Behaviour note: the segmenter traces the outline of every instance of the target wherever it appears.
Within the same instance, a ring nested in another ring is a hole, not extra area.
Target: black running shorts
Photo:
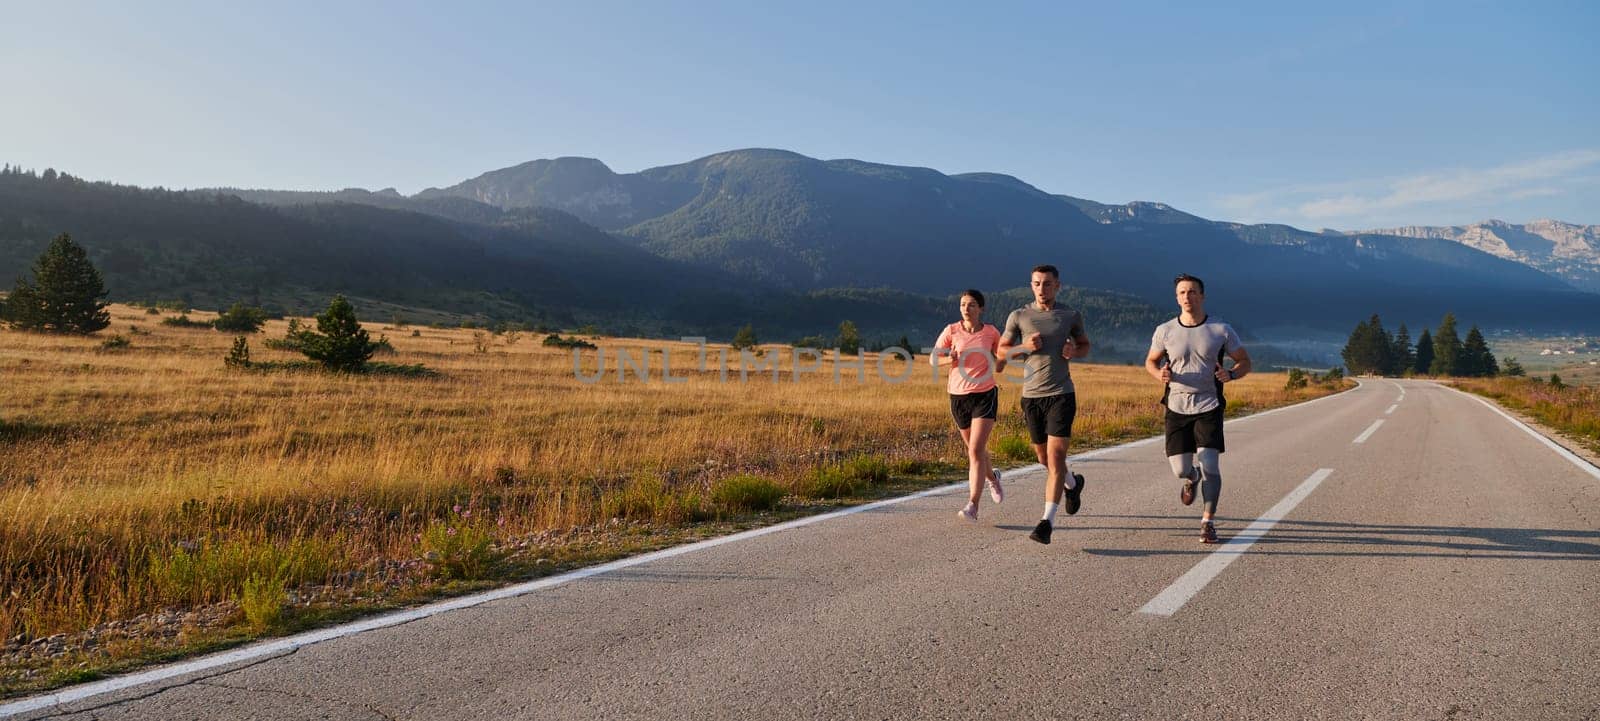
[[[959,429],[969,429],[974,418],[993,420],[997,418],[998,387],[986,391],[969,394],[950,394],[951,413]]]
[[[1070,438],[1076,412],[1076,399],[1074,392],[1039,398],[1021,398],[1021,407],[1033,444],[1043,444],[1047,442],[1047,436]]]
[[[1176,413],[1167,408],[1165,415],[1166,452],[1169,457],[1186,453],[1194,453],[1199,448],[1211,448],[1225,453],[1223,426],[1224,408],[1219,407],[1211,411],[1193,415]]]

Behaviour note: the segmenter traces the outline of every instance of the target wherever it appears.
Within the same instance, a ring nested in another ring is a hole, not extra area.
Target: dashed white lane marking
[[[962,481],[908,495],[875,502],[633,557],[469,596],[460,597],[408,610],[375,617],[352,623],[259,643],[223,653],[69,688],[57,692],[19,700],[0,706],[0,719],[81,700],[145,684],[156,683],[213,669],[276,655],[322,642],[406,623],[455,610],[522,595],[622,569],[693,552],[917,499],[967,489],[967,483]],[[1071,456],[1069,463],[1160,442],[1164,437],[1158,436]],[[1342,392],[1254,414],[1230,422],[1237,424],[1343,397]],[[1032,465],[1005,470],[1002,477],[1013,478],[1044,472],[1044,465]],[[1364,385],[1357,379],[1357,390]]]
[[[1353,440],[1353,444],[1361,444],[1365,442],[1383,425],[1385,421],[1381,419],[1373,422],[1369,427]]]
[[[1138,613],[1169,617],[1182,607],[1230,564],[1261,538],[1280,520],[1286,516],[1325,479],[1332,473],[1333,469],[1323,468],[1316,471],[1274,506],[1220,548],[1201,561],[1145,605],[1139,609]]]

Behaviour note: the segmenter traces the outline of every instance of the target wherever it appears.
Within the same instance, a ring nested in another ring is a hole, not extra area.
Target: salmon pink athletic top
[[[935,348],[946,349],[955,364],[948,375],[948,392],[953,395],[962,395],[986,392],[996,387],[995,375],[991,364],[997,353],[1000,335],[994,325],[985,324],[976,332],[970,332],[964,329],[962,322],[956,322],[946,327],[936,341]]]

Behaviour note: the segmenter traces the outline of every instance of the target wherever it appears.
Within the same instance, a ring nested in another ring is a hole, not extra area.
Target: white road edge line
[[[1398,402],[1397,404],[1392,405],[1385,410],[1385,415],[1393,414],[1392,413],[1398,406]]]
[[[967,489],[966,480],[903,496],[888,499],[644,554],[477,594],[460,597],[342,625],[257,643],[235,650],[69,688],[56,692],[0,705],[0,719],[147,684],[287,652],[313,644],[398,625],[448,612],[536,592],[582,579],[664,559],[918,499]],[[1085,460],[1162,441],[1164,436],[1156,436],[1071,456],[1068,463]],[[1347,390],[1292,405],[1273,409],[1230,421],[1234,425],[1343,396]],[[1038,463],[1003,471],[1003,477],[1032,474],[1046,469]]]
[[[1241,532],[1230,539],[1219,549],[1202,560],[1141,608],[1137,613],[1169,617],[1181,608],[1229,565],[1269,531],[1276,523],[1287,515],[1324,480],[1333,473],[1333,469],[1323,468],[1316,471],[1280,501]]]
[[[1380,419],[1375,421],[1364,431],[1352,441],[1355,444],[1361,444],[1365,442],[1382,426],[1385,421]]]
[[[1600,480],[1600,468],[1562,446],[1503,410],[1493,403],[1486,399],[1451,387],[1438,384],[1451,390],[1481,403],[1511,423],[1539,441],[1586,473]]]

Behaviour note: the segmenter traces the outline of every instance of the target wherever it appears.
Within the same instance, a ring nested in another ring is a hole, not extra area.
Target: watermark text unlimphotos
[[[682,342],[697,344],[692,369],[703,376],[712,372],[709,362],[715,358],[715,377],[719,383],[748,382],[753,377],[769,376],[772,382],[790,381],[797,384],[804,375],[823,373],[829,350],[804,347],[792,347],[787,371],[780,366],[781,351],[755,352],[748,348],[737,350],[737,364],[729,364],[730,347],[709,348],[705,337],[683,337]],[[672,348],[663,347],[658,349],[642,348],[596,348],[594,365],[586,372],[582,349],[573,348],[573,370],[575,378],[585,384],[598,383],[607,378],[608,356],[614,360],[611,377],[618,382],[656,382],[675,384],[687,382],[689,375],[674,375]],[[913,352],[895,345],[880,351],[873,368],[881,382],[895,384],[911,381],[916,374]],[[965,349],[956,360],[953,372],[959,373],[964,380],[976,384],[988,379],[996,363],[994,356],[983,348]],[[869,363],[863,355],[845,356],[837,347],[831,350],[833,382],[837,384],[852,376],[857,383],[866,381]],[[922,348],[921,353],[935,359],[950,356],[950,348]],[[971,356],[980,356],[984,362],[983,371],[974,376],[966,366]],[[930,379],[942,381],[943,371],[937,364],[929,363]],[[660,372],[652,374],[651,357],[660,358]],[[891,366],[890,358],[897,359],[905,367]]]

